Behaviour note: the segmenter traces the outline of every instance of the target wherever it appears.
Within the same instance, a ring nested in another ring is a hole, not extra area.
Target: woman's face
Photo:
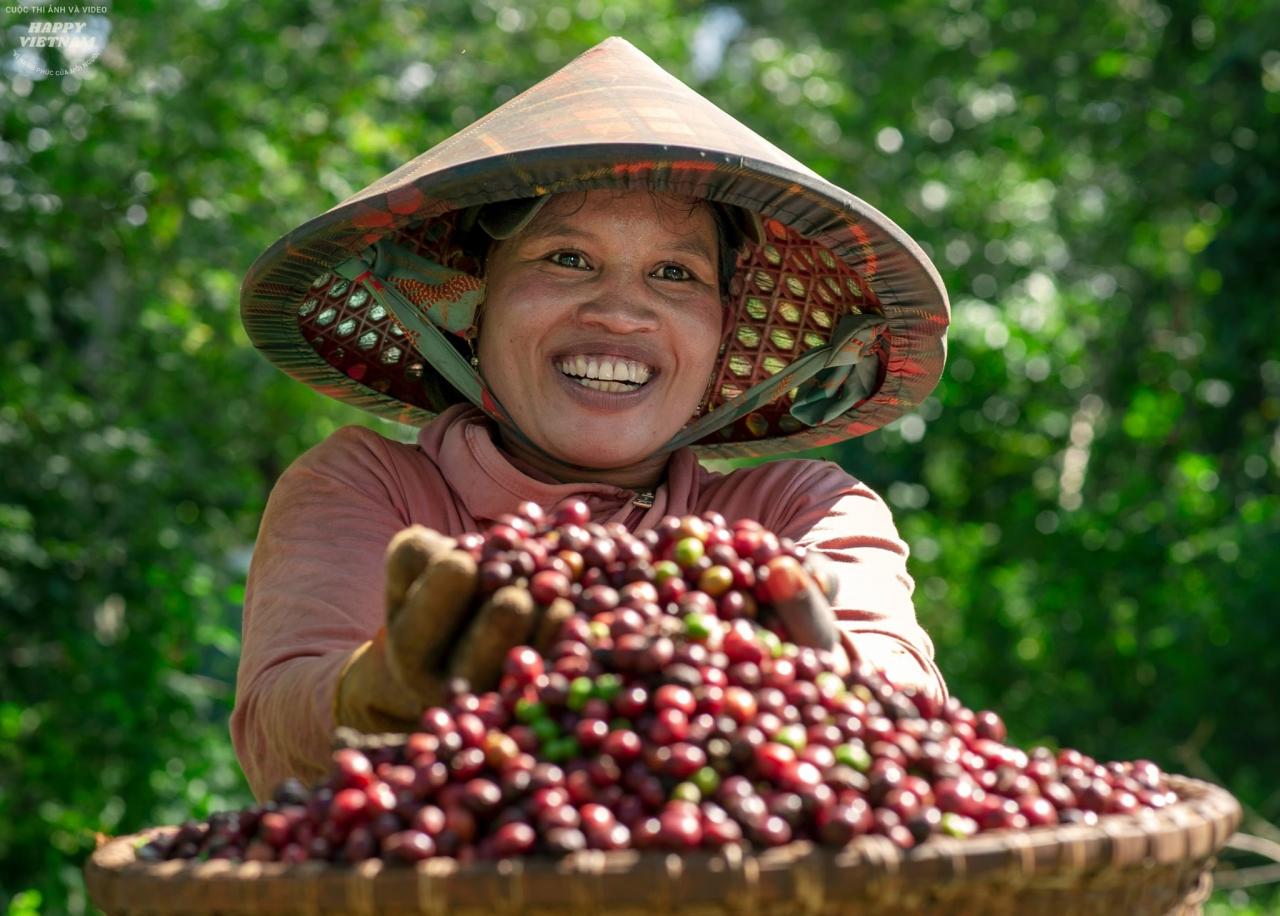
[[[717,234],[710,207],[675,195],[603,190],[554,196],[519,235],[494,244],[486,264],[486,290],[478,352],[483,377],[520,430],[539,448],[561,462],[602,469],[624,468],[650,457],[688,421],[704,395],[718,353],[723,317],[718,281]]]

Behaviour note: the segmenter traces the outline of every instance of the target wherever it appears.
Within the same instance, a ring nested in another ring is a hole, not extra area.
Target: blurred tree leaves
[[[827,452],[886,494],[912,547],[918,606],[955,693],[1005,712],[1018,739],[1058,741],[1111,757],[1148,756],[1181,770],[1202,760],[1266,817],[1280,814],[1269,762],[1280,756],[1280,723],[1270,707],[1280,682],[1278,602],[1280,413],[1279,278],[1271,264],[1280,236],[1280,3],[1095,3],[1059,10],[1040,4],[905,1],[833,11],[811,0],[763,0],[716,6],[687,2],[329,2],[149,4],[112,4],[109,49],[83,76],[31,81],[5,70],[0,84],[0,266],[6,281],[0,354],[0,604],[7,637],[0,669],[0,904],[16,912],[85,912],[78,869],[97,832],[124,832],[248,799],[227,740],[246,558],[269,486],[291,459],[343,423],[364,422],[400,439],[408,433],[333,404],[280,374],[249,348],[236,312],[239,281],[252,259],[278,236],[432,145],[611,33],[620,34],[820,173],[877,205],[928,247],[951,289],[955,315],[950,364],[936,394],[889,430]],[[1179,757],[1190,735],[1210,738]]]
[[[1280,287],[1268,253],[1280,235],[1277,132],[1280,5],[1094,3],[1061,15],[1032,5],[952,3],[899,3],[832,20],[819,4],[744,4],[743,54],[732,83],[766,132],[774,104],[791,104],[797,149],[830,119],[828,176],[881,206],[931,249],[952,292],[955,315],[950,368],[933,399],[888,431],[825,452],[886,491],[915,550],[919,615],[938,641],[940,662],[960,696],[1005,710],[1022,740],[1052,738],[1114,757],[1147,754],[1174,768],[1215,772],[1266,816],[1280,814],[1270,763],[1280,750],[1280,721],[1272,710],[1280,666],[1265,649],[1280,633],[1274,614],[1279,583],[1269,561],[1280,552],[1276,475],[1280,320],[1273,305]],[[808,91],[813,79],[845,88],[833,96]]]

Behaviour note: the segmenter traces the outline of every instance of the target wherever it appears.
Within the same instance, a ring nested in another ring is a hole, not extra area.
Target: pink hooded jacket
[[[723,474],[703,469],[689,448],[674,452],[651,509],[634,506],[635,492],[604,484],[561,484],[531,476],[494,444],[489,419],[468,404],[448,409],[420,432],[416,445],[397,443],[362,427],[344,427],[294,461],[273,489],[262,521],[248,577],[236,703],[231,722],[233,743],[254,794],[264,799],[285,776],[312,781],[324,776],[331,752],[332,700],[339,672],[352,651],[374,635],[383,622],[384,552],[394,534],[415,522],[451,536],[478,529],[528,499],[547,509],[572,497],[586,501],[595,522],[621,522],[634,532],[650,528],[665,516],[718,511],[729,521],[747,517],[828,557],[840,579],[835,609],[847,639],[871,663],[895,653],[910,653],[946,695],[929,636],[917,625],[911,597],[914,586],[906,567],[908,548],[898,535],[886,504],[870,489],[828,461],[784,460]]]

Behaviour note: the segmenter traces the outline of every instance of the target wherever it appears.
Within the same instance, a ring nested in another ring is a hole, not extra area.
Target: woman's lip
[[[563,373],[553,365],[551,369],[566,393],[578,403],[588,408],[610,410],[626,409],[635,405],[648,396],[657,373],[645,383],[632,390],[623,392],[609,392],[588,388]]]

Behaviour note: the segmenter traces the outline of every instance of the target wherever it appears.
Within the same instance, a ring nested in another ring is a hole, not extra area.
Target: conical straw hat
[[[919,404],[935,386],[943,368],[949,307],[941,277],[917,244],[877,209],[820,177],[666,72],[625,40],[611,37],[549,77],[327,212],[291,231],[255,261],[242,286],[242,317],[252,342],[278,367],[324,393],[394,420],[421,426],[450,404],[470,399],[502,421],[506,416],[461,356],[471,310],[439,308],[439,295],[469,295],[483,287],[478,268],[453,240],[459,214],[485,204],[587,189],[651,190],[704,198],[757,214],[760,236],[744,245],[726,306],[733,319],[710,391],[709,410],[668,447],[691,444],[706,458],[778,454],[823,445],[878,429]],[[438,283],[362,268],[373,263],[372,247],[408,253],[446,271]]]

